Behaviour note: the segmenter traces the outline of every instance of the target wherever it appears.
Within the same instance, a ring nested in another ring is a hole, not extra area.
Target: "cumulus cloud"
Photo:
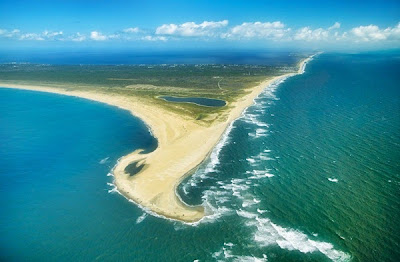
[[[21,40],[30,40],[41,41],[45,40],[40,34],[32,33],[27,33],[25,34],[21,34],[19,38]]]
[[[41,33],[21,33],[20,30],[15,29],[9,33],[9,37],[16,37],[21,40],[31,40],[35,41],[54,40],[64,40],[66,39],[62,36],[64,35],[62,31],[50,31],[46,30]]]
[[[139,32],[139,28],[137,27],[132,27],[124,29],[123,28],[123,32],[126,33],[137,33]]]
[[[218,29],[228,26],[228,20],[224,20],[222,21],[216,21],[218,22],[210,21],[205,21],[197,25],[195,22],[187,22],[179,25],[175,24],[164,24],[156,29],[155,35],[160,35],[181,36],[185,37],[212,36],[216,36]]]
[[[104,41],[108,39],[108,37],[97,31],[92,31],[90,34],[90,39],[97,41]]]
[[[400,40],[400,23],[395,27],[393,28],[389,27],[385,29],[380,29],[378,26],[374,25],[362,26],[356,27],[351,29],[349,38],[350,37],[354,38],[357,41],[369,42],[370,41],[396,40]]]
[[[164,36],[154,36],[148,35],[143,37],[140,39],[147,41],[167,41],[167,38]]]
[[[52,39],[56,37],[59,37],[63,35],[63,32],[62,31],[58,31],[52,32],[46,30],[42,33],[42,37],[48,39]]]
[[[327,29],[330,30],[339,29],[341,26],[342,25],[338,22],[335,22],[334,25],[333,25]]]
[[[194,22],[188,22],[181,24],[164,24],[160,26],[152,33],[140,30],[138,27],[131,27],[116,31],[110,34],[104,34],[99,31],[94,31],[86,33],[65,33],[61,30],[55,31],[46,30],[42,32],[22,32],[18,29],[0,29],[0,38],[7,39],[34,41],[69,41],[80,42],[89,40],[96,41],[116,40],[131,41],[166,41],[170,40],[177,41],[185,37],[190,37],[194,40],[224,39],[233,41],[242,39],[255,40],[269,40],[288,43],[292,41],[295,44],[307,44],[312,43],[324,45],[329,44],[344,44],[355,45],[363,43],[370,43],[374,45],[379,42],[383,45],[400,46],[400,22],[393,27],[381,28],[372,24],[355,27],[349,30],[342,30],[340,22],[335,22],[332,26],[324,28],[312,28],[308,26],[300,28],[289,28],[280,21],[270,22],[246,22],[229,28],[227,19],[220,21],[205,21],[198,24]]]
[[[234,27],[230,29],[228,33],[222,34],[222,38],[254,38],[275,39],[273,40],[283,39],[291,29],[290,28],[286,28],[284,24],[279,21],[274,22],[267,22],[261,23],[263,22],[244,23],[240,25]]]
[[[295,40],[312,41],[316,41],[327,40],[329,36],[329,31],[322,28],[320,28],[313,30],[309,27],[304,27],[300,29],[295,33],[294,38]]]
[[[20,34],[20,30],[18,29],[14,29],[10,31],[5,29],[0,29],[0,36],[2,37],[11,38],[16,37]]]
[[[309,42],[314,41],[323,41],[340,40],[341,36],[338,31],[339,28],[340,30],[341,25],[339,22],[335,22],[334,24],[326,29],[322,28],[313,29],[310,27],[304,27],[297,30],[293,36],[293,39],[296,40]]]
[[[77,33],[74,35],[70,36],[70,38],[68,38],[72,41],[79,42],[85,41],[86,40],[86,36],[81,34],[82,33],[77,32],[79,33]]]

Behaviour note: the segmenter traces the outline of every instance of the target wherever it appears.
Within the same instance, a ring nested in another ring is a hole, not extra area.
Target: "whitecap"
[[[99,163],[100,164],[104,164],[108,161],[109,157],[107,157],[105,158],[100,160]]]
[[[140,224],[148,215],[147,213],[143,213],[140,217],[137,218],[136,223],[136,224]]]
[[[257,212],[260,214],[262,214],[268,212],[267,210],[262,210],[257,208]]]
[[[256,203],[260,203],[261,201],[255,198],[253,198],[253,202]]]
[[[256,160],[252,158],[246,158],[246,159],[249,163],[253,163],[252,164],[256,162]]]
[[[237,210],[236,213],[240,216],[246,218],[256,218],[257,216],[258,215],[244,210]]]
[[[267,172],[270,170],[254,170],[250,171],[246,171],[246,174],[250,174],[252,175],[247,178],[249,179],[256,179],[269,178],[274,177],[274,175],[270,173]]]
[[[245,262],[265,262],[267,261],[267,257],[264,253],[262,258],[257,257],[250,255],[235,255],[232,250],[233,245],[229,246],[224,243],[224,245],[220,250],[213,253],[212,256],[215,260],[216,261],[224,261]]]
[[[249,221],[247,225],[256,227],[257,229],[254,234],[254,240],[261,246],[278,245],[280,248],[290,250],[297,250],[303,253],[321,252],[323,254],[333,261],[347,261],[351,258],[349,255],[341,251],[336,250],[332,244],[327,242],[318,241],[310,239],[307,235],[300,231],[289,228],[284,228],[270,221],[271,219],[255,217],[257,222]]]

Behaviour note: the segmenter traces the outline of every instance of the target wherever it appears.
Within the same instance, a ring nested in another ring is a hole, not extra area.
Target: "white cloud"
[[[41,41],[46,40],[39,34],[31,33],[27,33],[25,34],[21,34],[19,38],[21,40],[30,40]]]
[[[143,37],[140,39],[147,41],[167,41],[167,38],[164,36],[154,36],[148,35]]]
[[[45,30],[42,34],[42,36],[43,38],[52,39],[55,37],[58,37],[63,35],[63,32],[62,31],[58,31],[52,32]]]
[[[393,28],[389,27],[385,29],[381,29],[377,26],[375,25],[361,26],[353,28],[350,30],[351,36],[348,37],[350,37],[356,41],[361,41],[366,42],[373,41],[396,40],[400,40],[400,23],[395,27]]]
[[[93,40],[98,41],[104,41],[108,39],[108,37],[107,36],[102,34],[102,33],[96,31],[92,31],[90,34],[90,38]]]
[[[368,25],[355,27],[349,30],[342,30],[340,22],[335,22],[332,26],[325,28],[315,28],[307,27],[292,29],[288,27],[280,21],[270,22],[247,22],[232,27],[228,27],[228,20],[221,21],[207,21],[197,24],[193,22],[189,22],[181,24],[165,24],[157,28],[154,33],[145,34],[145,32],[136,27],[132,27],[121,30],[116,30],[115,33],[108,34],[104,34],[99,31],[94,31],[84,34],[79,32],[73,33],[65,33],[61,30],[57,31],[50,31],[46,30],[40,33],[30,32],[22,32],[18,29],[0,29],[0,38],[6,38],[18,40],[35,41],[69,41],[80,42],[89,40],[100,41],[112,40],[135,41],[159,41],[178,40],[184,37],[192,37],[193,40],[206,41],[212,39],[221,39],[238,40],[242,39],[257,40],[271,40],[289,43],[291,40],[294,44],[302,44],[307,45],[313,43],[323,46],[330,44],[354,45],[361,42],[373,44],[380,43],[384,45],[400,46],[400,23],[392,27],[380,28],[376,25]]]
[[[20,30],[18,29],[14,29],[11,31],[9,31],[5,29],[0,29],[0,36],[6,37],[8,38],[12,38],[18,36],[20,34]]]
[[[139,28],[137,27],[131,28],[133,27],[129,28],[123,29],[123,32],[126,33],[138,33],[139,32]]]
[[[173,24],[165,24],[161,26],[156,29],[156,35],[169,35],[190,37],[203,36],[216,36],[218,29],[228,26],[228,20],[224,20],[222,21],[216,21],[218,22],[210,21],[205,21],[201,24],[197,24],[193,22],[187,22],[179,25]]]
[[[339,29],[341,26],[342,25],[338,22],[335,22],[334,25],[333,25],[327,29],[330,30]]]
[[[37,34],[38,33],[20,33],[20,30],[16,29],[15,29],[9,33],[12,35],[8,37],[17,37],[21,40],[32,40],[36,41],[53,40],[65,40],[63,37],[63,32],[61,31],[50,31],[46,30],[41,33]]]
[[[301,40],[310,42],[311,41],[315,41],[328,40],[329,36],[329,31],[322,28],[320,28],[313,30],[309,27],[303,27],[296,32],[293,38],[296,40]]]
[[[291,29],[289,28],[285,28],[285,25],[279,21],[269,22],[261,23],[263,22],[246,23],[236,26],[230,29],[228,33],[222,34],[222,38],[254,38],[275,39],[273,40],[283,39]]]
[[[86,36],[81,34],[79,32],[77,33],[76,34],[71,36],[69,39],[76,42],[81,42],[85,40],[86,40]]]

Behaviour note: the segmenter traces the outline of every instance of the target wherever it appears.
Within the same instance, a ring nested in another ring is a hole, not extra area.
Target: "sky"
[[[213,0],[158,1],[112,0],[53,0],[49,1],[39,0],[24,1],[16,0],[0,0],[0,49],[26,48],[103,48],[107,49],[196,48],[237,48],[241,49],[252,48],[286,48],[332,50],[347,49],[351,50],[364,49],[387,49],[400,48],[400,0],[361,1],[353,0],[319,1],[255,0]]]

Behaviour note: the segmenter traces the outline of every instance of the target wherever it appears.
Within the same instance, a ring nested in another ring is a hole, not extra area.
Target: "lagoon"
[[[226,101],[217,99],[204,98],[198,97],[180,97],[164,96],[159,97],[169,102],[186,103],[190,103],[195,104],[200,106],[217,107],[222,107],[226,105]]]

